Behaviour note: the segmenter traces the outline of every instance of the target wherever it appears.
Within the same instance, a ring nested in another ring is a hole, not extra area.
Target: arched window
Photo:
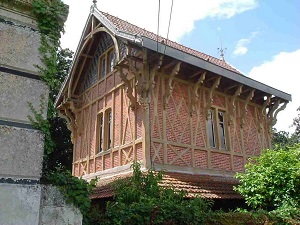
[[[115,63],[115,59],[116,59],[114,48],[111,48],[105,52],[100,56],[99,61],[99,79],[101,79],[105,77],[108,74],[113,71]]]

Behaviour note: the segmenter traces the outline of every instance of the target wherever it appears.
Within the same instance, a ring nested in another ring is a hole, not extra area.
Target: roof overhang
[[[122,31],[117,29],[114,24],[105,17],[96,7],[92,7],[83,32],[73,60],[69,74],[64,83],[59,93],[55,102],[55,106],[57,107],[68,82],[72,73],[74,69],[74,62],[76,62],[80,51],[89,22],[92,16],[94,16],[115,36],[126,40],[153,51],[157,51],[160,53],[178,60],[192,65],[206,70],[219,75],[226,78],[247,86],[261,91],[269,95],[275,96],[287,102],[292,100],[291,95],[257,81],[250,78],[244,75],[230,71],[217,65],[205,60],[161,43],[156,43],[158,42],[147,37],[134,34]]]
[[[242,84],[256,89],[266,93],[280,98],[286,101],[291,101],[291,95],[271,87],[248,77],[228,70],[209,62],[179,50],[163,44],[157,42],[153,40],[146,37],[142,37],[142,46],[151,50],[156,51],[160,53],[176,59],[180,61],[185,62],[192,65],[206,70],[237,82]]]

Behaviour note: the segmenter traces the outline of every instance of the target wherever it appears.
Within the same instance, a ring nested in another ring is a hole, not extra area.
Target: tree
[[[276,129],[273,129],[273,136],[272,143],[273,147],[275,150],[280,149],[288,149],[290,145],[291,146],[292,146],[299,142],[298,139],[297,135],[295,134],[290,135],[290,133],[285,131],[278,131],[278,133]]]
[[[240,183],[235,189],[244,196],[247,204],[254,209],[259,209],[272,210],[282,217],[283,219],[300,217],[300,207],[299,209],[300,202],[300,146],[299,144],[287,149],[278,149],[277,151],[269,150],[265,150],[258,158],[251,158],[245,166],[245,173],[238,173],[235,177],[239,179]]]
[[[293,123],[292,126],[295,126],[295,133],[294,133],[298,138],[299,140],[300,134],[300,114],[299,112],[297,117],[293,119]],[[300,107],[298,107],[297,111],[300,112]]]

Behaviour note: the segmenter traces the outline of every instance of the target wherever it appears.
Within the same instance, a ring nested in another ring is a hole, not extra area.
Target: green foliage
[[[293,124],[291,125],[295,127],[295,131],[294,136],[295,134],[298,138],[299,141],[300,135],[300,113],[298,113],[297,117],[293,119]],[[300,107],[298,107],[297,111],[300,112]]]
[[[91,218],[89,213],[91,205],[91,201],[89,197],[96,185],[97,179],[93,179],[88,183],[86,180],[72,176],[69,171],[58,170],[54,172],[53,171],[47,174],[47,180],[52,184],[58,187],[63,194],[66,198],[67,203],[71,203],[75,205],[80,210],[83,215],[83,224],[91,224],[90,222]]]
[[[288,149],[290,145],[291,146],[292,146],[300,142],[297,140],[299,139],[296,134],[294,134],[290,135],[288,132],[282,131],[277,132],[277,130],[275,129],[273,129],[273,136],[272,143],[273,147],[275,150],[280,149]]]
[[[115,183],[116,196],[114,201],[107,204],[106,211],[99,223],[100,224],[116,224],[120,225],[135,224],[178,224],[182,225],[189,224],[204,224],[211,211],[212,202],[199,198],[189,200],[185,199],[186,193],[182,191],[177,191],[171,188],[164,188],[158,185],[162,178],[164,173],[150,170],[146,173],[142,173],[140,166],[137,162],[132,165],[133,169],[133,176],[127,179],[119,180]]]
[[[63,17],[65,17],[68,13],[68,9],[66,5],[60,0],[50,0],[52,1],[44,0],[33,0],[32,2],[33,8],[32,12],[35,17],[37,18],[38,24],[39,29],[42,34],[47,35],[47,38],[53,40],[53,42],[59,42],[59,40],[61,36],[61,32],[64,32],[64,21]]]
[[[73,53],[67,49],[61,49],[59,40],[62,32],[64,31],[64,21],[62,17],[67,14],[67,9],[61,0],[33,0],[33,7],[32,12],[37,19],[38,25],[41,35],[41,45],[39,49],[44,66],[37,66],[41,75],[43,81],[48,85],[49,89],[48,109],[47,118],[43,118],[47,103],[43,97],[39,110],[34,109],[31,103],[29,104],[34,116],[30,118],[31,123],[38,129],[42,131],[45,137],[42,182],[49,183],[58,186],[62,193],[65,195],[67,202],[72,203],[79,208],[83,216],[83,224],[87,225],[91,223],[90,213],[91,201],[89,197],[95,185],[96,180],[93,180],[89,183],[80,178],[73,177],[69,171],[72,164],[72,151],[73,147],[70,138],[70,134],[63,119],[57,117],[57,113],[54,104],[55,99],[66,76],[69,70]]]
[[[270,150],[266,150],[257,158],[251,158],[245,166],[245,173],[238,173],[236,176],[240,181],[239,187],[234,188],[244,196],[247,204],[251,207],[255,209],[259,208],[263,209],[270,210],[272,214],[280,217],[285,221],[289,218],[291,219],[300,218],[300,207],[299,209],[300,201],[300,145],[294,145],[296,146],[290,147],[286,150],[280,149],[276,151]]]

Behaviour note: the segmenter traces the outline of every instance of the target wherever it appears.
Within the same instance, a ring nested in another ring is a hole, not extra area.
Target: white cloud
[[[172,19],[170,30],[169,38],[173,40],[178,41],[181,36],[192,31],[194,27],[195,22],[209,17],[214,18],[228,18],[254,8],[257,6],[257,0],[214,0],[206,1],[184,0],[174,0]],[[97,5],[100,10],[121,18],[155,33],[157,32],[157,23],[158,1],[134,0],[99,0]],[[66,23],[66,33],[61,40],[64,47],[68,47],[74,50],[77,45],[87,17],[89,13],[89,9],[92,4],[92,0],[62,0],[71,7],[68,19]],[[166,37],[167,33],[170,9],[171,5],[171,0],[161,0],[160,23],[160,30],[159,34]]]
[[[252,78],[280,90],[288,93],[292,95],[292,102],[288,103],[287,108],[283,111],[278,114],[278,121],[275,127],[278,130],[284,130],[290,132],[292,132],[296,129],[289,126],[292,124],[293,118],[297,117],[297,113],[296,109],[300,106],[300,98],[299,83],[300,85],[299,67],[300,49],[297,50],[292,52],[282,52],[274,56],[271,61],[267,61],[260,65],[255,67],[250,71],[248,75]]]
[[[246,38],[240,39],[237,43],[237,44],[233,53],[233,55],[237,56],[246,54],[248,52],[248,48],[247,45],[249,45],[253,39],[257,34],[257,32],[252,32],[248,38]]]

